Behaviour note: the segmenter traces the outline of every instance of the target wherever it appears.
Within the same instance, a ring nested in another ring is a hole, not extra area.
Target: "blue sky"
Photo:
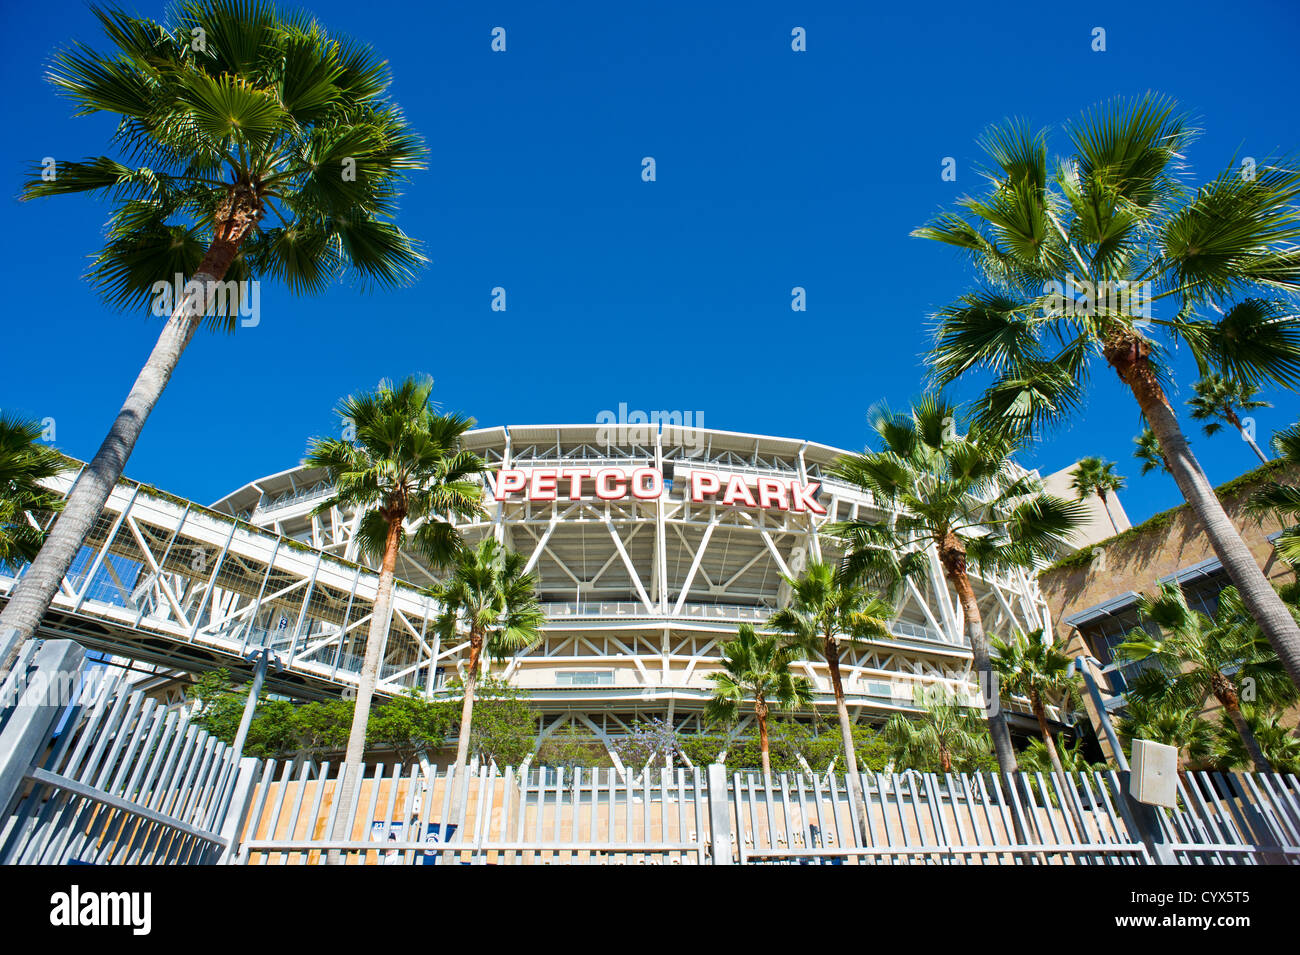
[[[1014,114],[1053,129],[1094,102],[1155,89],[1179,99],[1206,132],[1188,153],[1194,175],[1211,177],[1235,156],[1263,156],[1300,149],[1293,90],[1299,7],[1291,2],[1252,2],[1248,16],[1210,2],[983,5],[934,1],[884,13],[865,4],[750,3],[703,11],[696,4],[360,3],[325,0],[304,5],[329,26],[368,42],[392,63],[394,96],[429,143],[431,162],[407,187],[400,220],[432,260],[414,287],[364,296],[345,284],[314,300],[263,287],[260,325],[230,335],[199,333],[129,463],[127,474],[203,502],[300,460],[308,436],[333,430],[336,399],[387,377],[427,371],[445,408],[466,411],[484,424],[594,421],[600,411],[620,407],[702,412],[704,426],[800,437],[855,449],[865,441],[865,409],[880,398],[901,405],[921,390],[930,313],[968,288],[973,275],[951,250],[907,236],[910,230],[978,184],[976,136],[989,124]],[[19,204],[24,164],[48,156],[72,160],[109,150],[107,120],[74,118],[42,76],[51,51],[75,38],[103,45],[84,5],[54,1],[6,6],[0,16],[9,133],[0,146],[0,174],[7,183],[0,248],[8,296],[0,409],[55,420],[58,446],[80,458],[92,455],[156,337],[158,319],[108,310],[81,278],[102,235],[108,207],[76,196]],[[1100,368],[1083,418],[1039,443],[1024,461],[1049,473],[1088,453],[1115,459],[1131,481],[1122,498],[1135,520],[1181,501],[1168,476],[1138,477],[1130,442],[1139,429],[1136,406],[1109,373]],[[1252,466],[1250,450],[1233,436],[1196,437],[1193,445],[1216,483]],[[1261,437],[1295,420],[1295,394],[1280,391],[1257,417]],[[807,289],[808,312],[791,312],[791,287]],[[506,288],[507,312],[490,311],[491,289]],[[807,52],[790,51],[793,27],[807,29]],[[641,181],[642,157],[656,158],[657,182]],[[492,53],[490,33],[505,27],[508,52]],[[956,159],[957,182],[940,180],[942,159]],[[1106,53],[1089,49],[1095,26],[1106,29]],[[141,0],[126,7],[157,16],[162,4]],[[1182,368],[1183,400],[1194,376]]]

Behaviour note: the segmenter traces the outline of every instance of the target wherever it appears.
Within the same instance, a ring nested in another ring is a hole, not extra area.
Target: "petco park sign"
[[[531,468],[503,468],[490,478],[496,501],[521,500],[541,502],[564,500],[576,501],[591,497],[607,501],[630,499],[652,501],[663,497],[666,486],[664,473],[656,467],[608,467],[595,469],[578,467],[535,467]],[[725,505],[784,510],[822,515],[828,513],[817,499],[820,483],[766,476],[727,473],[678,466],[673,480],[681,482],[692,503],[716,502]]]

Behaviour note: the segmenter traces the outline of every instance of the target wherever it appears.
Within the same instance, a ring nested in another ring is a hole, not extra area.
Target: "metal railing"
[[[729,772],[725,766],[650,768],[635,774],[612,768],[468,769],[376,766],[347,788],[341,768],[267,761],[236,861],[251,864],[317,864],[332,859],[345,864],[1044,864],[1299,863],[1295,777],[1215,775],[1212,801],[1183,792],[1179,811],[1140,806],[1127,793],[1127,775],[1110,771],[1068,774],[1065,778],[1041,774],[866,773],[858,779],[866,801],[858,808],[842,774]],[[1240,793],[1269,793],[1251,797],[1243,812]],[[351,797],[340,807],[338,794]]]

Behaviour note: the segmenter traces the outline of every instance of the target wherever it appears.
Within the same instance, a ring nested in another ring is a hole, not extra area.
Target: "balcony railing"
[[[616,602],[608,601],[594,602],[546,602],[541,606],[551,621],[569,618],[602,619],[635,618],[640,619],[660,619],[673,616],[695,620],[710,620],[722,622],[743,622],[764,623],[773,612],[772,608],[760,606],[725,604],[686,604],[678,615],[647,611],[643,603],[634,601]],[[963,647],[968,645],[964,639],[952,640],[942,631],[925,625],[904,621],[895,621],[888,626],[893,636]]]

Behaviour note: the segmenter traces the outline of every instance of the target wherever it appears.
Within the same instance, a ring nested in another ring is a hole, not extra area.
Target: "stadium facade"
[[[528,557],[546,614],[545,636],[535,648],[491,668],[528,692],[543,715],[543,738],[571,723],[609,742],[642,718],[665,718],[687,733],[703,729],[701,718],[721,646],[744,622],[759,627],[788,594],[782,577],[799,574],[810,560],[839,556],[819,531],[827,521],[864,516],[885,520],[889,516],[869,495],[828,475],[828,468],[844,451],[806,440],[665,425],[511,425],[468,432],[463,445],[488,461],[485,516],[459,526],[470,543],[489,535]],[[843,664],[850,710],[857,719],[877,720],[915,707],[917,688],[939,686],[977,700],[960,607],[932,557],[928,577],[905,585],[890,638],[848,653]],[[332,491],[324,472],[298,468],[252,481],[212,507],[343,561],[365,563],[356,543],[357,513],[314,513]],[[1052,625],[1032,573],[978,577],[975,584],[986,627],[992,631]],[[430,629],[404,618],[405,639],[389,641],[384,673],[400,673],[412,653],[432,659],[415,689],[432,693],[465,667],[466,645],[441,646]],[[413,552],[402,553],[397,576],[419,588],[432,584],[437,576]],[[334,666],[357,667],[366,628],[347,625]],[[833,703],[825,667],[814,660],[799,664],[813,681],[818,710]]]

